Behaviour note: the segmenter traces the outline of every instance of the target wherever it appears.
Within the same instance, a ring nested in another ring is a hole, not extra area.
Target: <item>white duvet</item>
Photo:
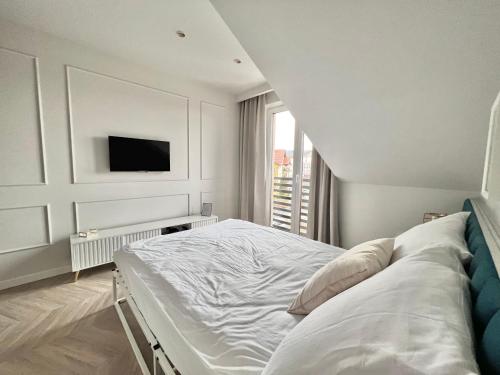
[[[220,374],[260,374],[284,337],[302,320],[302,316],[292,315],[286,312],[288,305],[312,274],[325,264],[341,254],[344,250],[281,231],[237,220],[228,220],[215,225],[132,243],[115,254],[115,262],[123,273],[139,307],[170,358],[183,375]]]

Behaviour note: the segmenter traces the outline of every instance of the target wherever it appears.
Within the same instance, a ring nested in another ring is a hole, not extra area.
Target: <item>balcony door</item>
[[[274,228],[289,232],[303,235],[307,235],[307,224],[309,205],[311,162],[312,145],[309,139],[299,128],[290,112],[284,106],[277,106],[268,108],[268,120],[272,124],[273,130],[272,202],[271,223]]]

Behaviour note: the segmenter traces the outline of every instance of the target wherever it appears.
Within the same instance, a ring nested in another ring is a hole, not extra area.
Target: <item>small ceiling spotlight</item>
[[[176,35],[180,38],[185,38],[186,36],[186,35],[183,31],[179,30],[177,32],[176,30]]]
[[[232,61],[234,61],[234,63],[239,64],[243,63],[242,62],[240,59],[236,58]]]

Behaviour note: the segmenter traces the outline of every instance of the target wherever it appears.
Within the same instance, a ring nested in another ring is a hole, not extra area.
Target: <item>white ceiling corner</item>
[[[236,94],[240,93],[264,83],[265,79],[208,0],[149,0],[145,2],[133,0],[0,0],[0,18],[83,44],[129,61],[147,66],[174,75],[181,76]],[[184,39],[179,39],[175,34],[177,30],[183,30],[188,36]],[[241,65],[233,63],[234,58],[242,59]]]

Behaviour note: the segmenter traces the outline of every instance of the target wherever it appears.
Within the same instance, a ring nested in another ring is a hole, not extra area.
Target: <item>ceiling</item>
[[[2,18],[20,24],[86,45],[112,55],[171,74],[185,77],[237,94],[264,83],[265,79],[208,0],[149,0],[145,2],[136,0],[0,0],[0,14]],[[183,39],[176,36],[176,30],[182,30],[188,35]],[[233,63],[236,58],[242,60],[241,64]]]
[[[361,0],[308,0],[306,7],[303,0],[211,0],[240,42],[292,113],[337,176],[346,181],[387,185],[424,187],[480,191],[490,110],[500,86],[500,2],[496,0],[469,1]]]

